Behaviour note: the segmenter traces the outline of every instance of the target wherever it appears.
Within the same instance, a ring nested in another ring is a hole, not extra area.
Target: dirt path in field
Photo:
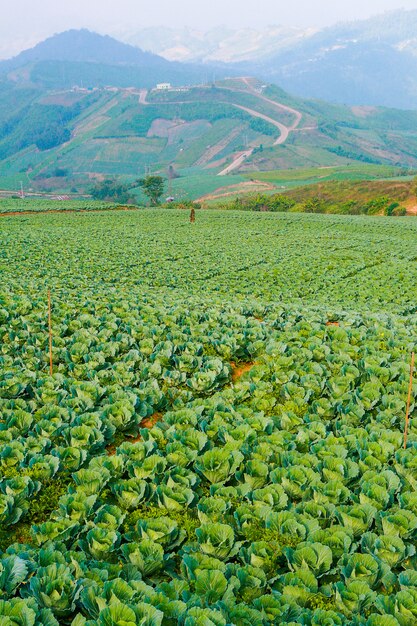
[[[152,429],[162,418],[164,414],[157,412],[150,417],[145,419],[140,423],[139,428],[142,429]],[[120,444],[110,444],[106,449],[108,456],[113,456],[116,454],[117,448]],[[136,443],[142,441],[142,437],[139,433],[136,437],[129,437],[128,435],[124,441],[131,443]]]
[[[152,429],[158,422],[162,421],[163,413],[155,412],[152,416],[143,420],[139,425],[137,436],[131,437],[127,435],[122,443],[113,443],[107,446],[106,451],[108,456],[113,456],[117,453],[117,449],[123,442],[135,443],[142,441],[142,437],[139,431],[141,429]],[[257,362],[231,362],[230,364],[232,369],[231,380],[232,383],[237,383],[244,374],[251,371],[257,364]]]

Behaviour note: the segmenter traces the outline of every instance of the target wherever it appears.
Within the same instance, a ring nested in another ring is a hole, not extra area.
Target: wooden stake
[[[406,413],[405,425],[404,434],[404,449],[406,449],[407,445],[408,430],[409,424],[410,404],[411,406],[412,389],[414,369],[415,359],[415,354],[413,351],[411,359],[410,376],[408,396],[407,402]]]
[[[51,293],[49,288],[48,290],[48,314],[49,336],[49,350],[50,370],[50,374],[52,377],[53,373],[53,367],[52,346],[52,327],[51,306]]]

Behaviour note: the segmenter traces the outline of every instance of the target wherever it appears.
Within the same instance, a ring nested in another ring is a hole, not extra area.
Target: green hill
[[[176,194],[196,197],[243,180],[242,175],[279,170],[352,166],[395,166],[406,170],[417,168],[417,112],[378,108],[348,107],[292,97],[275,86],[265,87],[253,79],[230,79],[218,83],[214,86],[174,89],[166,91],[112,88],[98,89],[47,90],[32,86],[15,86],[9,80],[0,84],[0,187],[14,189],[22,179],[25,187],[47,191],[87,190],[93,181],[108,176],[119,176],[129,182],[149,170],[165,174],[170,167],[173,180],[172,187]]]

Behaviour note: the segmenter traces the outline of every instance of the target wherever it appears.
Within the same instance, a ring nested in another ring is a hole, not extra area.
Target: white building
[[[156,85],[156,89],[159,90],[167,90],[171,89],[172,86],[171,83],[160,83]]]

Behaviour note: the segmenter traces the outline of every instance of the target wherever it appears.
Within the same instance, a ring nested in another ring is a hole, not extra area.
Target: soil
[[[160,421],[164,414],[157,412],[150,417],[143,420],[141,424],[141,428],[151,429],[156,424]]]
[[[417,198],[415,197],[411,197],[407,202],[403,203],[407,211],[407,215],[417,215]]]
[[[156,412],[150,417],[143,420],[140,424],[139,429],[151,429],[157,423],[162,420],[163,415],[162,413]],[[118,445],[112,444],[106,448],[108,456],[114,456],[116,453]],[[131,443],[137,443],[143,439],[139,433],[136,438],[126,437],[125,441],[129,441]]]
[[[232,368],[232,382],[236,382],[246,373],[252,370],[256,366],[256,362],[239,363],[231,362],[230,364]]]
[[[202,202],[203,201],[214,200],[231,196],[236,195],[236,193],[244,193],[250,191],[271,191],[276,189],[276,186],[271,183],[257,180],[252,180],[246,182],[219,188],[213,192],[205,195],[199,198],[198,201]]]
[[[353,106],[352,108],[351,106],[351,111],[358,117],[365,118],[371,115],[377,111],[376,107],[370,106]]]

